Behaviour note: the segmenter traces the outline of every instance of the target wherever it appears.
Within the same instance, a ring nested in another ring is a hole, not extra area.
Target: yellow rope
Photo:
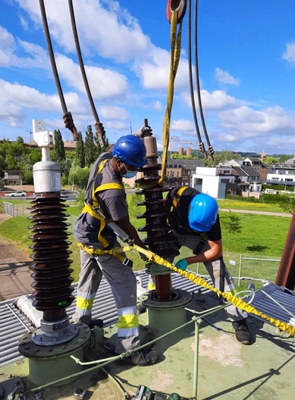
[[[199,285],[216,293],[224,298],[229,302],[238,308],[262,318],[266,320],[281,330],[286,332],[294,337],[295,337],[295,327],[267,315],[258,310],[246,302],[239,298],[234,296],[229,292],[223,292],[210,285],[207,281],[200,277],[190,272],[183,271],[159,256],[149,250],[144,249],[134,244],[135,245],[131,245],[124,246],[120,250],[126,252],[126,251],[135,250],[142,254],[146,256],[148,260],[164,266],[178,273],[197,285]]]
[[[177,34],[177,10],[173,10],[171,14],[170,43],[171,50],[170,53],[170,70],[168,83],[167,104],[164,120],[163,128],[162,133],[162,141],[163,147],[162,160],[161,173],[160,178],[158,183],[161,185],[166,177],[167,157],[168,149],[169,145],[170,127],[171,114],[173,101],[174,89],[174,83],[180,59],[181,42],[182,22],[180,20],[178,32]]]

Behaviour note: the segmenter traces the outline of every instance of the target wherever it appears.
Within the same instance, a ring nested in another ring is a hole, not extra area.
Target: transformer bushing
[[[42,161],[35,164],[33,168],[34,188],[36,198],[31,203],[31,214],[29,218],[33,224],[30,228],[32,232],[30,238],[34,244],[30,248],[35,252],[30,256],[34,262],[30,267],[33,272],[31,276],[34,281],[31,286],[34,290],[31,296],[33,300],[33,306],[38,310],[43,312],[40,328],[25,335],[19,340],[19,352],[29,359],[30,380],[37,384],[42,384],[71,374],[80,371],[82,367],[72,361],[69,355],[77,353],[78,357],[82,358],[83,348],[90,339],[90,328],[83,324],[70,324],[66,309],[74,300],[71,274],[73,270],[69,267],[72,262],[69,258],[70,253],[67,229],[69,225],[66,221],[68,215],[63,212],[67,209],[64,201],[60,199],[61,186],[60,181],[60,169],[59,164],[49,161],[49,146],[42,144]]]
[[[167,192],[171,189],[167,187],[159,185],[159,171],[161,166],[158,162],[157,142],[152,133],[152,129],[148,125],[147,119],[145,119],[144,126],[141,130],[140,136],[145,144],[146,149],[147,163],[142,167],[143,176],[135,181],[141,189],[139,193],[144,195],[145,199],[137,205],[146,206],[146,211],[138,216],[137,218],[146,220],[146,225],[137,229],[141,232],[147,232],[147,237],[142,241],[151,251],[166,259],[172,259],[179,254],[177,244],[177,240],[170,231],[170,227],[167,222],[168,213],[167,204],[167,200],[163,198],[163,193]],[[159,327],[159,315],[163,311],[168,311],[171,318],[171,312],[177,312],[177,317],[168,319],[175,321],[179,320],[180,314],[184,314],[184,306],[191,301],[191,295],[185,292],[173,290],[172,285],[171,274],[167,268],[153,263],[146,263],[147,272],[154,277],[155,289],[147,294],[142,295],[140,299],[149,312],[149,322],[152,327],[155,322],[155,327]],[[169,324],[165,323],[165,329],[170,329]]]

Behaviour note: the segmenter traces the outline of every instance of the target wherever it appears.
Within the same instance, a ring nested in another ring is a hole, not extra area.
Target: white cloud
[[[92,52],[103,57],[113,59],[119,62],[126,62],[134,57],[140,52],[142,55],[147,52],[150,45],[150,41],[148,37],[144,35],[136,19],[132,17],[126,9],[122,9],[117,1],[100,2],[96,0],[81,1],[74,2],[74,10],[78,34],[81,47],[86,54],[91,55]],[[46,3],[46,13],[52,39],[56,41],[66,52],[75,52],[74,38],[72,34],[69,9],[66,1],[52,0]],[[25,9],[31,19],[41,26],[40,10],[35,0],[18,0],[19,6]]]
[[[217,68],[215,70],[215,76],[217,80],[221,83],[223,83],[231,85],[239,86],[240,82],[240,80],[239,78],[235,78],[226,71],[221,70],[223,69]]]
[[[203,89],[201,92],[201,96],[202,106],[204,110],[219,110],[225,108],[229,108],[238,106],[241,102],[235,98],[231,96],[229,96],[226,92],[218,90],[214,91],[211,93],[208,91]],[[182,94],[183,99],[187,106],[191,108],[191,98],[190,93],[186,92]],[[195,92],[194,96],[195,98],[195,104],[197,108],[198,106],[197,93]]]
[[[8,101],[4,101],[0,98],[0,119],[4,121],[10,122],[10,126],[14,126],[11,124],[15,124],[18,122],[24,121],[26,117],[26,115],[20,106],[17,105]]]
[[[0,25],[0,66],[9,66],[11,62],[11,58],[13,57],[13,53],[12,51],[15,45],[14,39],[12,35],[4,28]]]
[[[129,126],[125,123],[118,121],[106,121],[108,122],[104,123],[105,128],[119,130],[124,130],[129,129]]]
[[[62,114],[61,107],[58,95],[46,95],[33,88],[27,86],[23,86],[17,83],[10,83],[0,79],[0,84],[1,88],[0,95],[1,108],[7,110],[1,114],[3,120],[23,120],[25,116],[25,111],[22,110],[38,110],[38,112],[44,111],[55,112]],[[67,109],[71,111],[74,116],[78,116],[79,118],[84,115],[84,118],[89,116],[90,111],[84,105],[77,93],[67,93],[64,95],[67,106]]]
[[[23,69],[28,68],[49,69],[49,63],[47,54],[41,46],[24,41],[19,39],[15,40],[15,39],[7,30],[0,26],[0,66],[7,67],[18,67]],[[20,57],[16,54],[20,51],[24,52],[28,56],[24,57],[25,56]]]
[[[195,126],[192,121],[181,119],[179,120],[172,120],[170,125],[170,129],[173,131],[188,132],[196,131],[195,130]]]
[[[255,137],[259,133],[267,135],[272,132],[276,132],[288,130],[293,131],[295,128],[295,119],[289,116],[282,108],[278,106],[256,111],[246,106],[242,106],[231,110],[221,111],[219,115],[221,126],[230,130],[239,131],[239,138],[248,137]]]
[[[112,120],[129,121],[130,116],[129,115],[129,114],[125,109],[121,107],[111,106],[103,106],[99,107],[99,114],[102,118],[107,120],[111,119]]]
[[[164,104],[163,106],[162,102],[158,101],[154,101],[153,103],[152,101],[152,106],[155,110],[159,110],[160,111],[164,109]]]
[[[286,49],[284,53],[283,54],[283,59],[287,60],[289,62],[293,65],[295,66],[295,42],[291,42],[286,45]]]
[[[126,78],[118,72],[108,69],[104,69],[97,67],[89,67],[85,66],[85,71],[93,98],[100,100],[113,98],[120,99],[124,99],[128,86]],[[56,62],[60,77],[61,77],[67,82],[69,86],[78,90],[83,93],[85,93],[85,88],[79,66],[76,64],[69,58],[61,54],[56,54]]]
[[[141,81],[143,87],[147,89],[158,89],[167,90],[168,86],[169,73],[170,65],[170,55],[168,51],[154,47],[153,47],[149,53],[150,59],[146,60],[146,61],[139,58],[137,62],[135,63],[133,68],[136,74],[140,77]],[[178,90],[183,89],[188,87],[188,69],[186,60],[181,59],[179,64],[175,81],[175,89]]]

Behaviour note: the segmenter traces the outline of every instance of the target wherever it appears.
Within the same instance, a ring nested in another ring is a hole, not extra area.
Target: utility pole
[[[25,130],[30,133],[30,143],[32,141],[31,136],[33,132],[29,130]]]

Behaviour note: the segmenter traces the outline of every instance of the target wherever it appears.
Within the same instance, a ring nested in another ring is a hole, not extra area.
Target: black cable
[[[74,9],[72,0],[68,0],[68,3],[70,12],[71,22],[73,33],[75,44],[81,72],[83,79],[85,88],[94,118],[96,122],[95,126],[97,134],[101,147],[103,147],[106,145],[105,140],[105,132],[102,124],[99,119],[94,103],[93,99],[86,74],[80,46],[75,18]]]
[[[204,154],[204,158],[207,158],[207,156],[201,136],[199,127],[198,122],[195,103],[194,96],[193,80],[192,71],[192,67],[191,46],[191,0],[188,0],[188,58],[189,76],[189,80],[190,92],[192,108],[194,122],[198,138],[200,151]]]
[[[77,140],[77,131],[72,119],[71,113],[67,111],[67,108],[63,94],[62,88],[60,82],[56,65],[52,45],[48,25],[45,8],[43,0],[39,0],[44,31],[50,59],[52,69],[55,81],[63,112],[68,117],[68,121],[66,127],[71,130],[74,140]]]
[[[213,148],[210,143],[209,137],[207,131],[204,117],[201,96],[199,78],[198,56],[198,47],[197,43],[198,39],[198,34],[197,30],[198,26],[198,0],[195,0],[195,4],[194,9],[195,7],[194,20],[194,45],[195,63],[196,77],[196,81],[198,100],[199,110],[201,118],[204,134],[206,139],[209,152],[210,155],[213,162],[213,156],[214,152]]]

